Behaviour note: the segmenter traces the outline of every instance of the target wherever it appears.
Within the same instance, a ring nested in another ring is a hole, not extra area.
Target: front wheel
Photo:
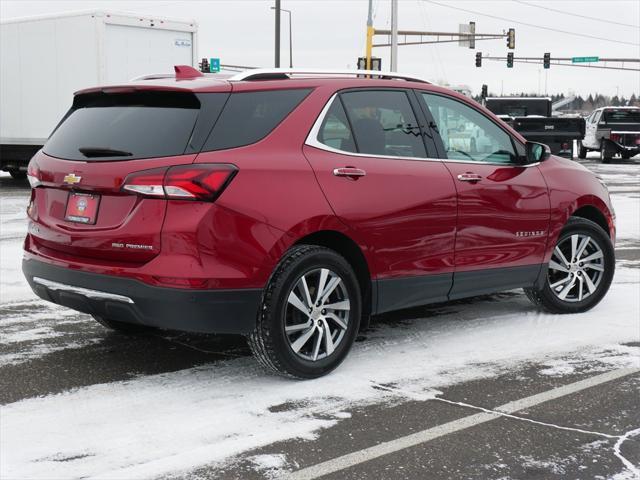
[[[545,282],[543,286],[524,289],[527,297],[535,304],[553,313],[579,313],[589,310],[599,303],[607,292],[611,284],[615,268],[615,259],[614,248],[608,235],[599,225],[586,219],[575,217],[571,217],[562,231],[549,263]]]
[[[334,251],[320,246],[302,245],[291,248],[276,268],[265,290],[255,329],[248,338],[249,345],[258,362],[267,369],[282,375],[306,379],[319,377],[333,370],[344,360],[352,345],[358,330],[361,312],[361,297],[359,285],[353,269],[345,259]]]

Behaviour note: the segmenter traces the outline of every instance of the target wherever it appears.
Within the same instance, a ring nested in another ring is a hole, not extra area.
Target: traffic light
[[[482,52],[476,52],[475,61],[475,66],[477,67],[481,67],[482,65]]]
[[[371,57],[371,66],[370,70],[375,70],[380,71],[382,70],[381,59],[382,58],[376,57]],[[366,64],[366,57],[359,57],[357,61],[357,69],[361,70],[365,70],[367,69]]]
[[[509,68],[513,68],[514,60],[514,54],[513,52],[509,52],[507,55],[507,67]]]
[[[481,93],[481,97],[482,99],[486,99],[488,96],[488,87],[485,83],[484,85],[483,83]]]
[[[508,31],[507,38],[507,47],[512,50],[515,49],[515,29],[511,27]]]
[[[550,59],[551,61],[550,53],[548,52],[546,53],[544,53],[543,64],[544,69],[549,69],[550,67]]]
[[[206,58],[202,58],[202,60],[199,64],[200,71],[204,73],[209,73],[210,71],[209,60]]]

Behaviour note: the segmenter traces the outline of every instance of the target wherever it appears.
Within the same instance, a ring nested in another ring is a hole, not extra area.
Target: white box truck
[[[181,21],[142,15],[96,11],[12,19],[0,22],[0,169],[9,172],[16,178],[25,177],[28,162],[34,153],[38,151],[71,105],[74,91],[91,86],[126,82],[135,77],[149,73],[172,72],[174,64],[197,66],[197,25],[195,21]]]

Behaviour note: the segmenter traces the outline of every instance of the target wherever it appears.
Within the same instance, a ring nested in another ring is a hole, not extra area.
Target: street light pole
[[[398,39],[398,0],[391,0],[391,44],[390,67],[390,71],[395,72],[397,71]]]
[[[280,6],[281,0],[275,0],[275,7],[272,7],[272,9],[275,9],[275,55],[274,66],[279,69],[280,65],[280,10],[281,12]]]
[[[289,17],[289,67],[293,69],[292,56],[292,13],[290,10],[284,9],[279,7],[279,0],[276,7],[271,7],[272,10],[279,9],[279,11],[282,11],[287,13]],[[278,57],[278,62],[279,62],[279,58]]]

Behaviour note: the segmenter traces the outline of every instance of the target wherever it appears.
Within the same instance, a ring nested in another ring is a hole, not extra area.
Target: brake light
[[[38,165],[35,160],[31,160],[28,165],[27,172],[27,178],[31,187],[31,188],[35,188],[41,185],[41,173]]]
[[[619,134],[611,134],[610,136],[610,140],[616,142],[620,142],[622,138],[623,137]]]
[[[172,167],[155,169],[132,173],[126,178],[122,188],[126,191],[134,192],[140,195],[173,199],[208,201],[214,201],[223,191],[239,170],[233,164],[193,164]]]

